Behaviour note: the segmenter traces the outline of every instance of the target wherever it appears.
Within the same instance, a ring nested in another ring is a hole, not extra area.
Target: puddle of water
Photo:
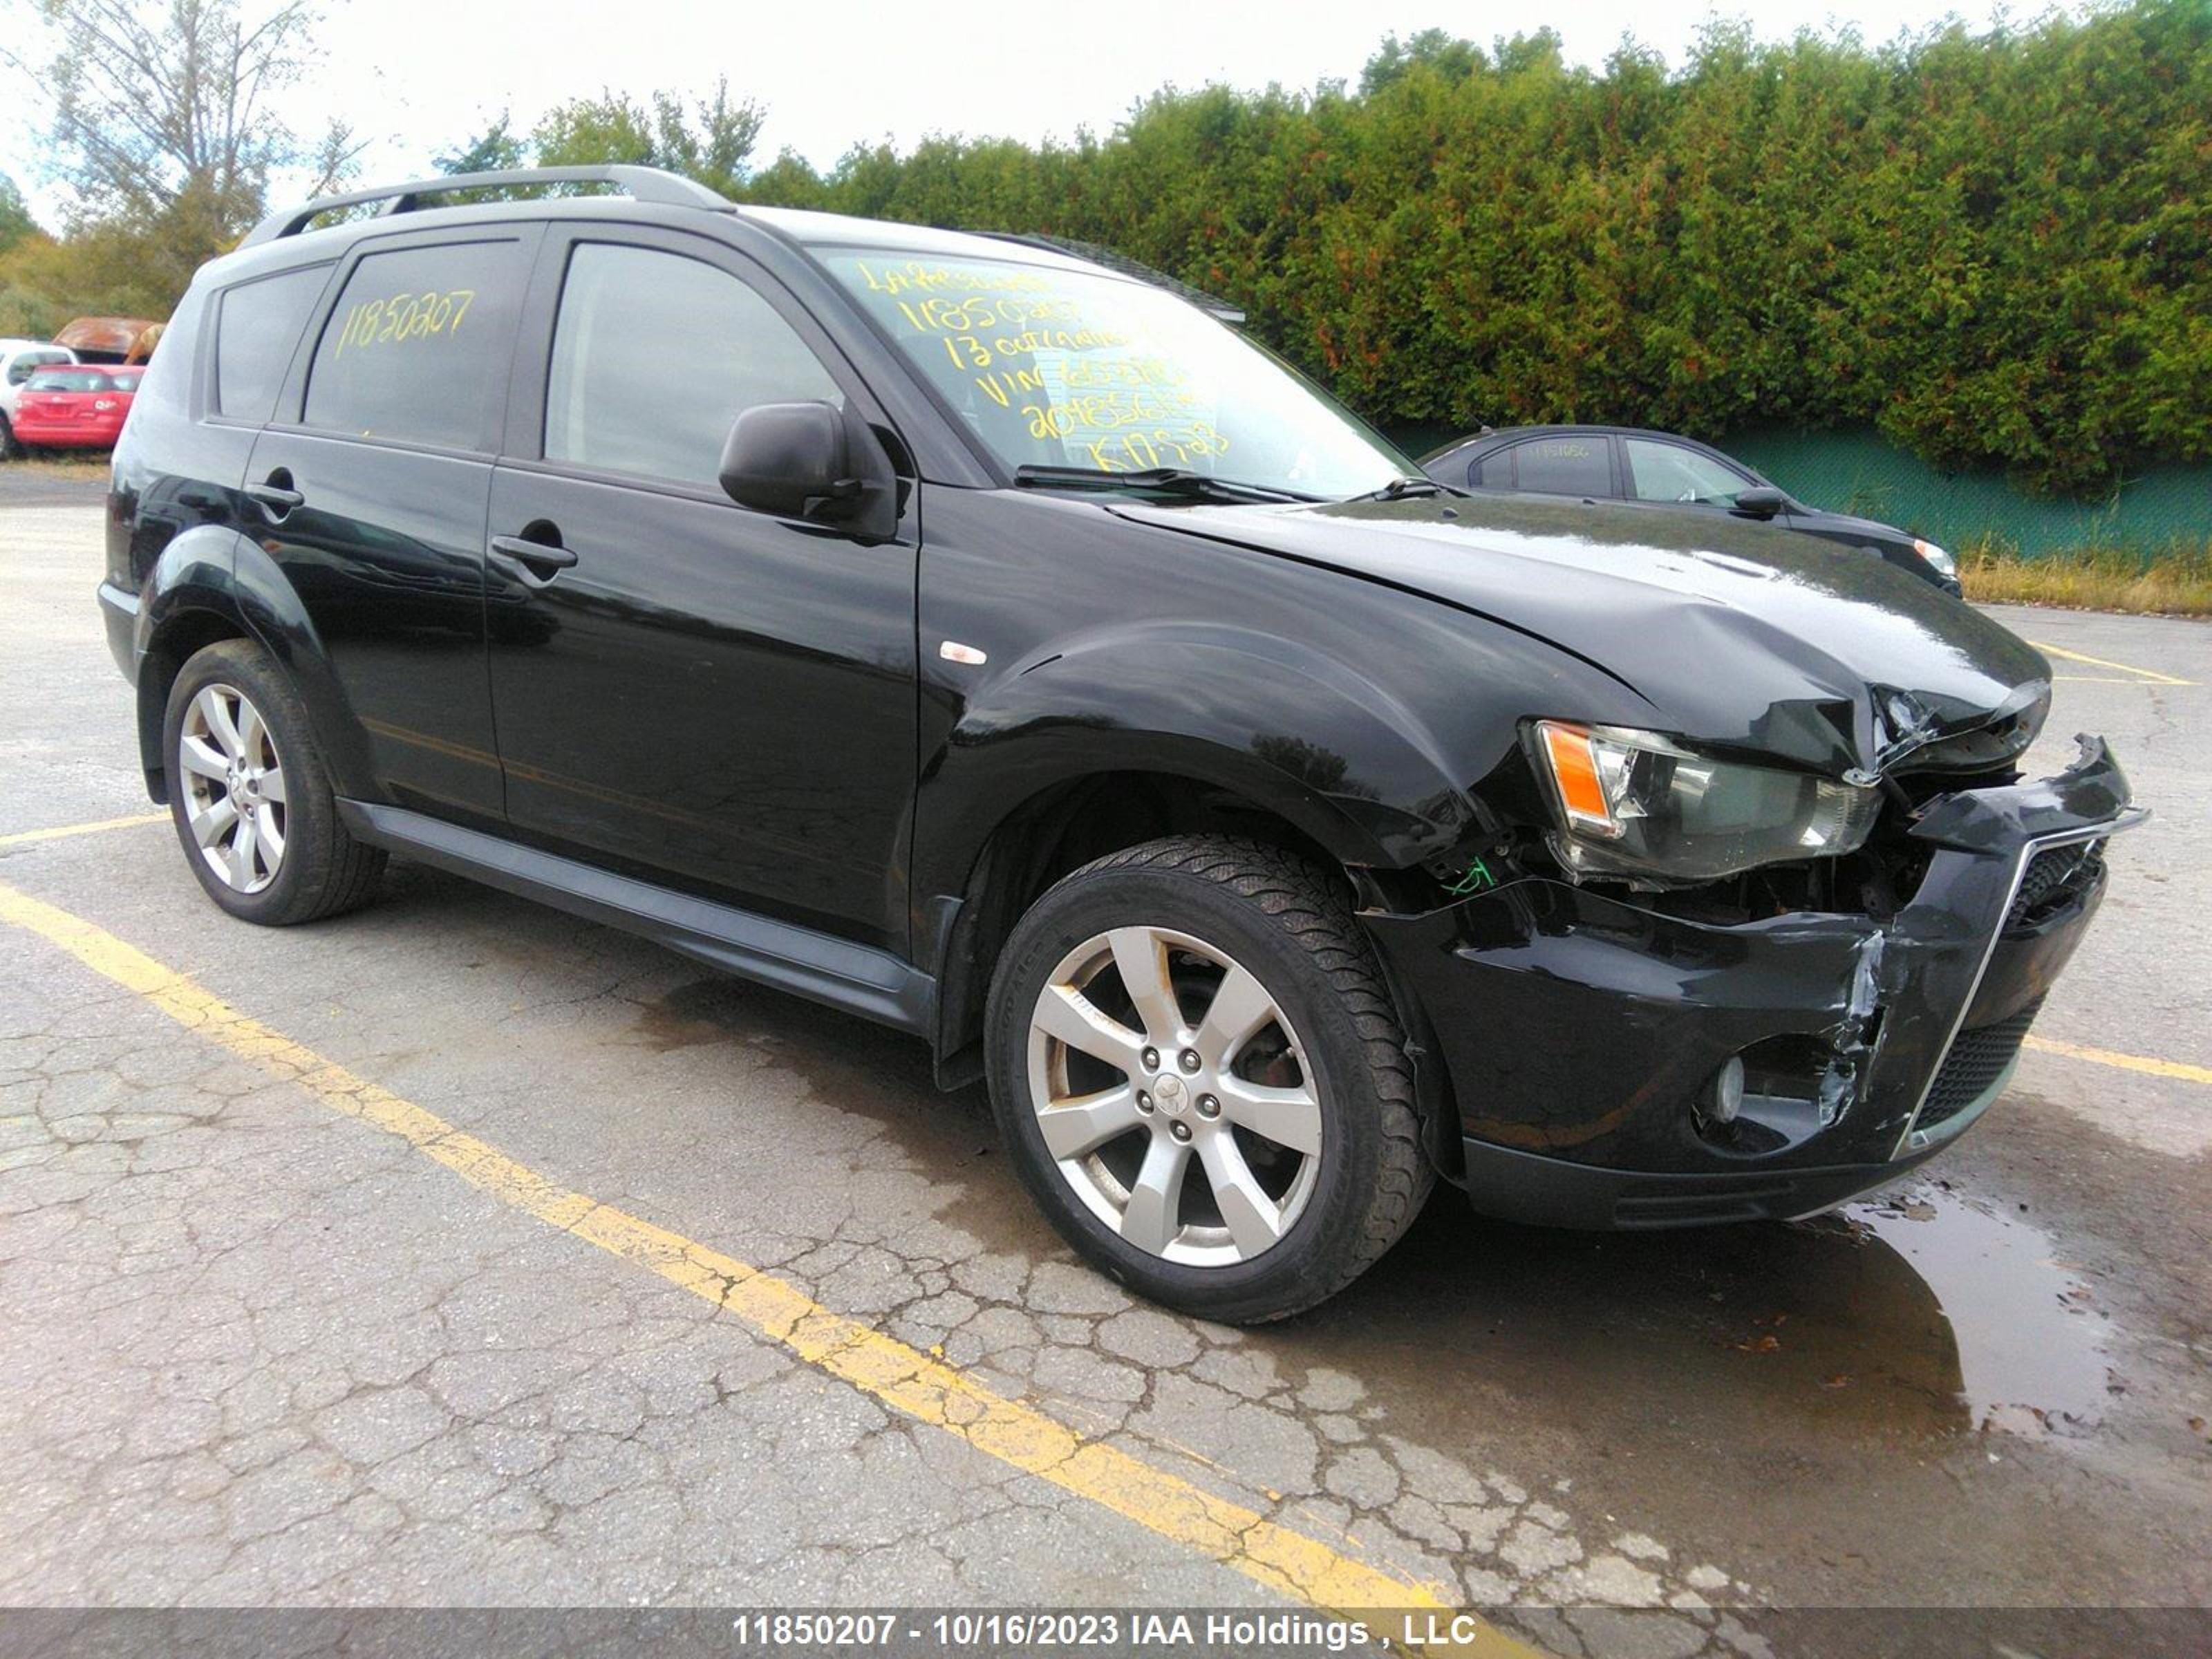
[[[1694,1437],[1740,1442],[1751,1421],[1779,1437],[1803,1430],[1852,1439],[1954,1435],[1986,1428],[2029,1435],[2082,1435],[2103,1419],[2109,1406],[2106,1317],[2047,1234],[2024,1220],[1978,1206],[1934,1180],[1808,1223],[1640,1234],[1575,1234],[1483,1223],[1443,1191],[1406,1241],[1356,1287],[1280,1333],[1286,1357],[1344,1370],[1419,1418],[1493,1421],[1485,1389],[1549,1400],[1561,1420],[1589,1422],[1659,1410]],[[637,1010],[633,1040],[659,1052],[726,1043],[763,1048],[806,1078],[828,1107],[866,1116],[890,1129],[904,1157],[957,1194],[939,1218],[994,1249],[1042,1254],[1056,1244],[1004,1166],[980,1088],[948,1098],[931,1087],[920,1045],[802,1002],[718,975],[680,985]],[[1438,1388],[1440,1375],[1474,1385]]]
[[[631,1033],[641,1045],[662,1054],[680,1048],[759,1039],[757,1019],[749,1018],[750,988],[732,979],[713,978],[686,982],[650,1002],[639,1005]]]
[[[1978,1207],[1932,1182],[1896,1200],[1794,1225],[1759,1224],[1641,1234],[1574,1234],[1476,1221],[1443,1192],[1406,1240],[1353,1290],[1280,1331],[1285,1358],[1351,1372],[1401,1421],[1423,1423],[1446,1443],[1481,1435],[1543,1401],[1541,1419],[1563,1433],[1632,1444],[1659,1421],[1711,1455],[1756,1462],[1877,1441],[1948,1438],[1988,1428],[2027,1434],[2081,1435],[2108,1409],[2105,1322],[2039,1229]]]
[[[1975,1426],[2026,1433],[2080,1434],[2102,1420],[2111,1399],[2106,1316],[2047,1235],[2027,1222],[1971,1204],[1940,1182],[1848,1208],[1849,1224],[1867,1229],[1905,1259],[1931,1289],[1955,1338],[1960,1375],[1960,1395]]]

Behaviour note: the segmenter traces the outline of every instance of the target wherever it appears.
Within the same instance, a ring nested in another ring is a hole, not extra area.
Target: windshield
[[[1336,499],[1377,489],[1418,469],[1298,375],[1198,308],[1154,287],[1108,275],[1006,261],[902,258],[872,252],[820,249],[818,256],[1009,472],[1024,466],[1070,467],[1116,473],[1172,468],[1293,495]]]

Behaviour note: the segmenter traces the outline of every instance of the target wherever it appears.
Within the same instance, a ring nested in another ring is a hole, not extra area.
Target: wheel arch
[[[1055,779],[1010,806],[975,847],[959,888],[951,929],[939,951],[939,1026],[936,1044],[940,1083],[951,1087],[980,1075],[980,1047],[989,988],[1000,951],[1022,915],[1056,881],[1097,858],[1164,836],[1210,830],[1234,832],[1291,850],[1326,869],[1344,867],[1326,842],[1295,818],[1246,793],[1176,771],[1110,767]]]
[[[234,529],[204,524],[174,536],[162,548],[146,576],[135,629],[137,721],[142,767],[150,799],[166,805],[168,794],[162,732],[170,691],[184,665],[199,650],[226,639],[253,637],[238,600],[234,574],[241,538]]]
[[[366,742],[304,604],[274,560],[256,543],[234,531],[208,528],[179,535],[164,549],[148,580],[138,622],[137,698],[141,760],[151,799],[166,803],[167,792],[162,734],[170,690],[185,664],[199,650],[226,639],[247,639],[267,651],[298,690],[338,793],[358,793],[369,773]]]

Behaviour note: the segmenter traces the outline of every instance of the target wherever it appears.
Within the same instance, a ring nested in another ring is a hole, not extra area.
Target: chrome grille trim
[[[2137,826],[2149,816],[2144,808],[2130,806],[2109,821],[2030,839],[2017,850],[2003,904],[1997,908],[1975,971],[1936,1059],[1890,1154],[1892,1161],[1933,1143],[1927,1133],[1916,1138],[1920,1117],[1936,1080],[1958,1040],[2017,902],[2029,865],[2038,854],[2054,848],[2106,838]]]

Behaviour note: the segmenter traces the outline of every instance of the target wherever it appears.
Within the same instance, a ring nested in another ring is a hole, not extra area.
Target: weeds
[[[2149,554],[2139,548],[2091,545],[2027,556],[2003,543],[1991,541],[1969,546],[1961,554],[1961,577],[1966,598],[1978,603],[2033,605],[2135,613],[2212,617],[2212,541],[2179,541]]]

